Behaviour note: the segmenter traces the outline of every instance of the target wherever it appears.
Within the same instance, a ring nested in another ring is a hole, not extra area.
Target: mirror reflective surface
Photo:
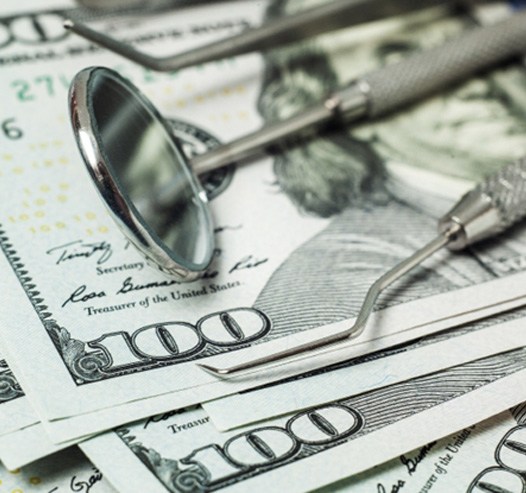
[[[71,98],[73,124],[79,146],[89,171],[110,211],[129,239],[164,271],[188,280],[197,276],[190,274],[204,270],[210,262],[213,252],[213,228],[205,193],[190,169],[188,162],[165,122],[149,101],[131,84],[113,71],[103,68],[86,69],[78,74],[73,84]]]

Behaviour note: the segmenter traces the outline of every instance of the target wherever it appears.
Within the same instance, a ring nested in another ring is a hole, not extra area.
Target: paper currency
[[[83,436],[94,432],[94,428],[85,428],[84,417],[69,420],[66,428],[63,422],[59,432],[55,429],[53,423],[38,424],[39,418],[31,407],[18,382],[9,368],[5,365],[0,377],[2,384],[2,402],[0,406],[0,414],[3,418],[2,422],[3,428],[0,437],[0,458],[9,469],[17,468],[60,449],[51,443],[47,432],[63,441],[67,440],[72,436]],[[484,344],[478,346],[461,337],[457,337],[457,350],[442,351],[446,358],[434,358],[435,365],[432,369],[426,364],[428,357],[427,351],[416,354],[411,358],[411,371],[414,375],[431,371],[474,358],[506,348],[516,347],[521,341],[521,330],[507,329],[504,324],[493,336],[487,331],[484,335]],[[106,425],[118,425],[129,420],[127,409],[119,411],[113,409],[106,411],[106,416],[110,416],[111,420],[106,422]],[[390,356],[386,355],[385,362],[396,367],[398,349],[393,354],[394,359],[393,363],[388,363]],[[147,403],[141,402],[136,405],[144,412],[150,409]],[[22,297],[14,303],[19,307],[23,306],[24,301]],[[365,382],[363,388],[373,387],[370,380]],[[170,403],[169,397],[160,407],[168,407]],[[232,418],[237,421],[241,418],[237,412]],[[433,351],[439,351],[439,344],[434,346]],[[321,400],[327,400],[326,395],[321,393]],[[369,371],[365,363],[365,372]],[[392,382],[384,381],[384,385]],[[298,407],[306,407],[305,403]],[[461,334],[464,329],[458,329]],[[6,288],[12,287],[7,283]],[[504,332],[506,337],[501,337]],[[270,410],[275,411],[271,406]]]
[[[226,401],[226,405],[219,403],[205,404],[205,409],[211,413],[214,423],[222,429],[241,425],[333,400],[352,395],[380,386],[386,386],[404,379],[439,370],[449,366],[519,346],[524,342],[524,329],[522,312],[487,320],[481,327],[461,327],[408,347],[396,348],[381,355],[359,359],[334,371],[323,370],[321,374],[266,388]],[[11,469],[22,466],[34,460],[49,454],[58,449],[51,444],[46,432],[54,433],[53,422],[28,426],[0,437],[0,459]],[[84,436],[91,431],[84,428],[85,417],[69,420],[64,440],[70,435]],[[31,417],[29,424],[37,420],[26,399],[22,396],[19,409]],[[128,421],[127,409],[113,413],[115,425]],[[11,386],[19,388],[13,376],[9,374]],[[142,402],[137,404],[143,411],[148,409],[148,405]],[[1,414],[6,406],[6,414],[13,410],[4,404],[0,409]],[[513,319],[507,323],[501,323],[507,319]]]
[[[523,309],[480,322],[448,330],[433,336],[422,338],[416,342],[392,348],[370,355],[354,358],[339,364],[270,384],[202,404],[217,429],[224,431],[289,413],[371,390],[395,384],[405,380],[453,366],[524,345],[525,331]]]
[[[181,399],[179,395],[163,394],[154,400],[150,399],[146,401],[135,401],[119,407],[110,409],[104,409],[91,413],[88,420],[84,414],[57,421],[50,421],[43,418],[42,422],[54,442],[69,442],[74,439],[82,438],[86,436],[130,420],[132,416],[147,415],[161,410],[166,410],[181,406]],[[510,332],[510,338],[501,340],[494,346],[487,345],[483,347],[476,345],[475,354],[479,348],[486,352],[494,352],[497,347],[516,346],[520,341],[520,335],[517,341]],[[208,399],[217,396],[221,389],[218,384],[219,390],[210,386],[201,394],[191,393],[192,398],[198,401],[201,395],[206,395]],[[395,342],[398,340],[391,338],[386,341],[375,341],[367,350],[379,349]],[[398,317],[390,316],[391,324],[398,319],[400,324],[393,323],[395,327],[403,327],[404,315],[403,310],[398,310]],[[302,361],[297,364],[297,371],[302,372],[312,368],[311,361]],[[31,388],[31,382],[25,373],[21,371],[20,376],[23,387]],[[329,354],[326,360],[330,363],[342,359],[345,355],[337,354]],[[463,361],[469,357],[470,352],[461,351],[454,356],[452,352],[451,357],[456,357]],[[248,385],[246,381],[237,386],[233,386],[233,391]],[[15,316],[19,319],[23,310],[21,305]],[[283,372],[276,372],[273,377],[278,378],[283,376]],[[32,402],[39,412],[38,402]],[[423,327],[424,333],[430,328]],[[264,378],[256,381],[265,382]],[[436,328],[441,328],[438,324]],[[358,349],[357,354],[361,354]],[[398,309],[402,307],[394,307]]]
[[[308,163],[335,160],[338,173],[326,175],[333,183],[328,200],[299,189],[286,173],[294,168],[294,151],[285,152],[272,168],[269,161],[238,169],[210,182],[221,254],[207,279],[186,287],[152,274],[135,252],[128,249],[88,186],[69,132],[64,107],[66,86],[75,71],[90,63],[107,63],[138,82],[167,116],[176,115],[175,128],[187,136],[188,147],[213,145],[215,132],[224,142],[262,124],[255,102],[266,120],[276,117],[268,100],[269,76],[275,67],[274,53],[263,59],[258,54],[188,70],[175,75],[152,75],[61,32],[47,24],[46,36],[41,45],[26,47],[20,33],[1,48],[2,92],[5,96],[2,157],[3,189],[2,249],[33,307],[31,313],[21,309],[16,318],[30,344],[21,344],[21,332],[12,328],[2,334],[9,354],[20,366],[22,383],[42,419],[58,426],[68,418],[96,412],[113,415],[112,406],[177,391],[172,407],[223,395],[261,382],[218,382],[194,368],[194,360],[269,339],[270,345],[257,345],[256,352],[292,342],[282,335],[301,340],[300,330],[343,320],[355,313],[367,285],[382,271],[434,235],[436,211],[448,203],[413,186],[426,182],[410,163],[399,167],[380,158],[365,142],[365,132],[382,132],[389,123],[361,130],[364,136],[357,139],[345,133],[307,145]],[[501,303],[524,296],[521,270],[523,256],[519,230],[512,240],[499,248],[451,258],[445,253],[419,273],[422,278],[384,298],[381,307],[390,306],[388,322],[378,323],[362,340],[370,340],[491,305],[497,312]],[[204,10],[179,12],[172,18],[166,14],[130,25],[112,24],[116,34],[139,40],[156,38],[149,47],[156,52],[172,51],[175,37],[181,49],[246,26],[262,17],[262,2],[243,2],[234,11],[226,4],[214,10],[215,29],[203,17]],[[355,162],[356,156],[374,161],[381,183],[363,176],[363,162]],[[344,189],[356,192],[356,196],[342,195],[337,177],[350,175],[364,181]],[[328,91],[347,75],[326,73],[321,84],[316,85],[318,92]],[[438,31],[457,32],[462,27],[460,22],[441,13]],[[164,344],[155,330],[160,325],[179,341],[178,351]],[[309,57],[314,43],[307,43],[308,52],[281,52],[291,68],[299,55]],[[385,45],[386,39],[376,28],[358,30],[358,39],[380,36]],[[296,205],[325,217],[345,209],[332,219],[298,215]],[[423,334],[417,330],[385,341],[386,345]],[[422,29],[430,19],[416,15],[410,22]],[[392,34],[406,26],[399,20],[387,23]],[[241,327],[241,339],[228,328],[234,325]],[[402,235],[391,227],[397,224],[407,225]],[[313,174],[316,190],[327,189]],[[291,77],[312,76],[302,68]],[[275,179],[286,194],[275,194]],[[461,172],[470,179],[474,166]],[[300,204],[300,196],[317,199]],[[379,349],[375,341],[364,352]],[[5,29],[13,29],[13,21],[5,22]],[[357,54],[355,69],[363,68]],[[398,200],[402,189],[406,202]],[[320,44],[317,54],[328,49]],[[323,265],[323,276],[315,271]]]
[[[524,399],[525,350],[521,349],[488,358],[347,399],[343,399],[250,427],[221,434],[212,426],[206,413],[198,408],[164,414],[116,430],[83,443],[81,447],[117,488],[123,490],[130,481],[151,493],[188,491],[188,487],[198,491],[246,491],[250,489],[268,491],[278,485],[281,491],[307,491],[355,474],[466,427],[519,403]]]
[[[347,479],[319,490],[315,493],[374,492],[381,493],[407,491],[411,492],[448,491],[471,493],[486,491],[523,491],[525,485],[524,476],[524,403],[483,422],[465,429],[441,440],[432,442],[414,451],[402,455],[396,459],[355,477]]]
[[[352,364],[350,375],[334,373],[322,372],[323,381],[319,383],[313,382],[311,378],[300,379],[299,383],[307,383],[307,388],[291,389],[288,384],[278,389],[278,393],[269,395],[264,391],[247,394],[253,398],[236,403],[244,407],[242,412],[233,405],[218,407],[221,414],[211,405],[213,421],[224,427],[224,419],[228,412],[232,412],[232,416],[228,419],[226,427],[238,426],[244,424],[243,417],[249,422],[307,407],[329,400],[326,389],[338,389],[337,394],[330,394],[334,399],[350,395],[374,387],[371,377],[373,374],[372,363],[376,369],[375,375],[383,386],[396,382],[397,372],[401,372],[396,363],[400,357],[407,358],[405,365],[413,376],[423,373],[428,373],[443,367],[519,345],[523,337],[522,324],[517,321],[510,327],[506,324],[497,324],[504,317],[488,321],[489,330],[464,328],[454,329],[460,333],[456,338],[453,334],[438,336],[438,340],[446,339],[444,348],[440,343],[425,345],[423,340],[409,357],[410,348],[398,348],[386,354],[379,366],[374,361],[368,363],[368,358],[361,364],[357,361]],[[17,430],[0,437],[0,458],[8,468],[12,469],[54,452],[58,448],[52,445],[46,433],[51,423],[46,423],[45,427],[39,424],[27,425],[34,422],[38,419],[32,411],[26,397],[14,401],[20,403],[17,410],[8,407],[13,401],[5,401],[0,407],[2,415],[12,416],[11,412],[22,412],[30,417],[21,430]],[[89,433],[83,427],[83,416],[82,419],[69,420],[68,430],[72,435],[75,430],[80,437]],[[126,409],[121,413],[113,413],[116,419],[113,423],[117,425],[128,420]],[[20,388],[11,373],[6,373],[12,388]],[[276,401],[294,405],[294,407],[276,407]],[[139,406],[147,410],[148,406],[139,402]],[[521,317],[519,312],[511,317]],[[289,395],[294,395],[291,403]],[[258,410],[259,405],[264,411]],[[274,386],[268,389],[274,391]],[[434,361],[430,367],[430,360]]]

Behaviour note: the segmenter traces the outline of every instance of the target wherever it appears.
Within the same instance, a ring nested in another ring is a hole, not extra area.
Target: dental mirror
[[[213,253],[213,225],[206,194],[191,169],[188,161],[166,122],[151,103],[130,83],[115,72],[104,68],[89,68],[80,72],[75,78],[70,91],[71,120],[77,142],[86,166],[99,193],[112,216],[127,237],[156,268],[185,282],[195,279],[209,266]]]

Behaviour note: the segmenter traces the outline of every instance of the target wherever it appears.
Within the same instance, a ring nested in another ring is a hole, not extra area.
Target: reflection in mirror
[[[86,163],[96,178],[98,189],[114,216],[124,229],[130,240],[152,259],[157,261],[155,252],[160,248],[179,266],[191,271],[201,271],[209,265],[213,251],[213,228],[205,194],[189,167],[188,162],[165,122],[149,102],[128,82],[112,71],[102,68],[90,69],[85,92],[87,110],[100,161],[96,163]]]

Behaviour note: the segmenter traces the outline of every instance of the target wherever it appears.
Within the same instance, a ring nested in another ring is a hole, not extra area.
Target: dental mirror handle
[[[474,28],[436,48],[418,53],[403,60],[371,72],[357,79],[347,87],[336,92],[324,101],[286,120],[265,126],[261,129],[192,159],[192,165],[196,173],[201,174],[245,158],[265,149],[274,143],[310,128],[315,128],[339,117],[348,123],[358,120],[380,117],[418,101],[466,79],[526,53],[526,11],[516,13],[507,20],[494,25]]]
[[[526,157],[502,168],[486,179],[474,189],[463,196],[459,202],[439,221],[439,236],[376,280],[369,289],[353,326],[337,333],[237,365],[225,368],[220,368],[205,364],[197,364],[200,368],[216,376],[222,376],[234,374],[330,345],[351,337],[355,338],[363,332],[375,302],[382,290],[423,262],[427,258],[444,246],[452,250],[460,250],[475,242],[492,237],[526,217]]]

